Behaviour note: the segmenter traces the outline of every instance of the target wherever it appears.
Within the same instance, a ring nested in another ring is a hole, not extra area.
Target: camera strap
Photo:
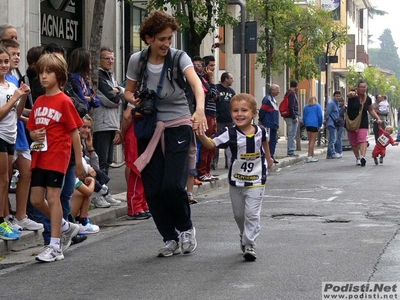
[[[159,82],[157,86],[157,98],[154,106],[156,107],[157,104],[160,97],[161,91],[163,86],[164,80],[166,76],[167,63],[165,62],[164,61],[163,67],[160,78]]]

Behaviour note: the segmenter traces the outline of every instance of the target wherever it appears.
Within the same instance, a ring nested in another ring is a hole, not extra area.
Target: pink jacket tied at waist
[[[192,127],[192,122],[190,116],[187,116],[165,123],[161,121],[157,121],[155,131],[146,149],[136,160],[134,164],[139,172],[143,170],[149,162],[153,154],[158,143],[161,138],[161,144],[163,153],[165,153],[165,149],[164,132],[165,128],[174,127],[185,125]],[[195,165],[196,147],[195,138],[193,138],[190,145],[189,158],[189,169],[195,169]]]

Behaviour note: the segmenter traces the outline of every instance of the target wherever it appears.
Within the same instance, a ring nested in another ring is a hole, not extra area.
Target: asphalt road
[[[321,282],[340,281],[398,281],[400,277],[399,232],[400,207],[397,188],[400,148],[390,146],[383,165],[375,166],[369,157],[365,168],[357,167],[352,153],[347,151],[341,160],[327,160],[321,157],[318,163],[307,164],[302,162],[279,170],[269,176],[263,206],[261,221],[262,228],[257,244],[257,260],[253,262],[244,262],[239,246],[238,230],[233,218],[227,189],[219,189],[197,197],[200,202],[192,207],[193,220],[197,230],[198,248],[194,253],[166,258],[156,258],[157,252],[163,243],[152,220],[134,221],[115,220],[102,226],[100,233],[90,237],[87,242],[73,247],[65,253],[65,260],[49,264],[30,263],[0,271],[0,295],[5,299],[163,299],[263,299],[304,300],[321,299]],[[123,177],[123,168],[111,170],[110,175],[117,184],[110,183],[114,193],[118,193]]]

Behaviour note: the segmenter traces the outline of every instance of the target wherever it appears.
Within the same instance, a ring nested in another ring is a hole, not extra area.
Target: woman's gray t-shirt
[[[157,120],[165,122],[171,121],[191,114],[190,113],[188,103],[184,91],[178,85],[176,81],[173,81],[173,87],[166,76],[164,81],[157,107],[158,111],[157,116]],[[147,88],[156,92],[157,92],[157,86],[159,82],[162,70],[164,64],[155,65],[147,62],[147,73],[148,77],[146,81]],[[141,52],[138,52],[131,55],[128,65],[126,77],[130,80],[138,82],[139,78],[140,72],[138,68]],[[179,66],[183,73],[186,69],[186,68],[193,65],[189,56],[184,52],[180,59],[180,64]],[[174,48],[171,48],[171,58],[178,50]]]

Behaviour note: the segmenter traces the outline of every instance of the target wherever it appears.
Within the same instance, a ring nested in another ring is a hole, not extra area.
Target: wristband
[[[93,148],[92,150],[88,150],[89,154],[90,153],[96,152],[95,151]]]

